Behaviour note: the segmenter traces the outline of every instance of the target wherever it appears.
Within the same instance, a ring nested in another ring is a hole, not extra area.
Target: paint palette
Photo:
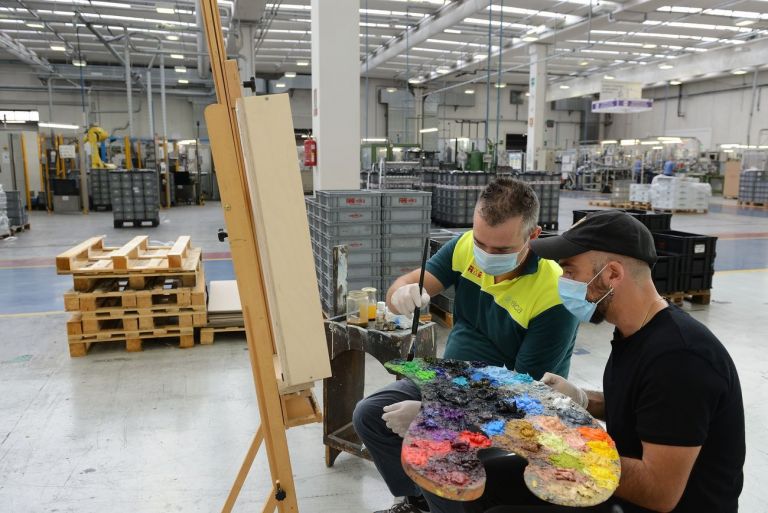
[[[529,376],[479,362],[433,359],[416,359],[412,361],[392,360],[385,365],[390,372],[412,379],[422,391],[422,409],[411,425],[404,439],[401,460],[406,473],[421,487],[432,493],[452,500],[467,501],[479,498],[484,491],[485,471],[478,457],[478,450],[494,447],[524,457],[528,462],[524,475],[525,483],[532,493],[543,500],[559,505],[584,507],[599,504],[611,496],[619,483],[620,465],[614,442],[590,414],[567,397]]]

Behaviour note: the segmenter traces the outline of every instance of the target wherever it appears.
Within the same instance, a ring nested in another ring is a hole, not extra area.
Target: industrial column
[[[340,189],[351,190],[360,189],[360,107],[359,0],[345,0],[329,1],[311,0],[312,37],[312,100],[313,134],[317,142],[317,165],[314,171],[314,190]]]
[[[546,46],[542,44],[533,44],[529,45],[530,69],[528,109],[528,123],[526,157],[526,170],[533,171],[542,169],[545,163],[543,151],[545,143],[544,138],[546,103],[547,77]]]

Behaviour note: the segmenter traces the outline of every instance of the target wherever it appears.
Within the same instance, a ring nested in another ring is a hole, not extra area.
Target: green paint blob
[[[559,436],[549,433],[540,433],[537,441],[545,447],[553,452],[559,453],[563,453],[570,449],[569,445],[565,441],[564,439]]]
[[[427,370],[416,371],[415,377],[420,381],[430,381],[435,378],[436,374],[436,372],[435,371]]]
[[[554,454],[549,458],[552,463],[561,468],[567,468],[581,470],[583,467],[583,465],[579,458],[571,454],[565,453],[558,454]]]
[[[386,367],[398,374],[423,382],[427,382],[433,380],[437,373],[433,370],[429,370],[425,369],[425,364],[421,361],[411,361],[409,362],[404,362],[396,364],[388,363],[387,362]]]

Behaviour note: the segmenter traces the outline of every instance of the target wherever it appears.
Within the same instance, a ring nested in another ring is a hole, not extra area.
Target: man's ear
[[[608,263],[606,268],[604,272],[606,276],[608,283],[616,283],[620,282],[624,279],[627,274],[627,270],[622,262],[616,260],[612,260],[608,262]]]
[[[541,226],[536,226],[536,227],[531,234],[529,238],[530,240],[534,240],[538,238],[540,235],[542,231],[542,230]]]

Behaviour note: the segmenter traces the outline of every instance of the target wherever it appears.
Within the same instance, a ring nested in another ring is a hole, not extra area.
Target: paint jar
[[[377,289],[373,287],[366,287],[361,289],[361,290],[367,294],[368,304],[368,321],[375,321],[376,316],[377,300]]]
[[[376,304],[375,329],[382,330],[386,327],[386,311],[387,310],[386,303],[381,301]]]
[[[363,327],[367,327],[368,323],[368,294],[360,290],[348,291],[346,302],[346,318],[348,324],[355,325]]]

